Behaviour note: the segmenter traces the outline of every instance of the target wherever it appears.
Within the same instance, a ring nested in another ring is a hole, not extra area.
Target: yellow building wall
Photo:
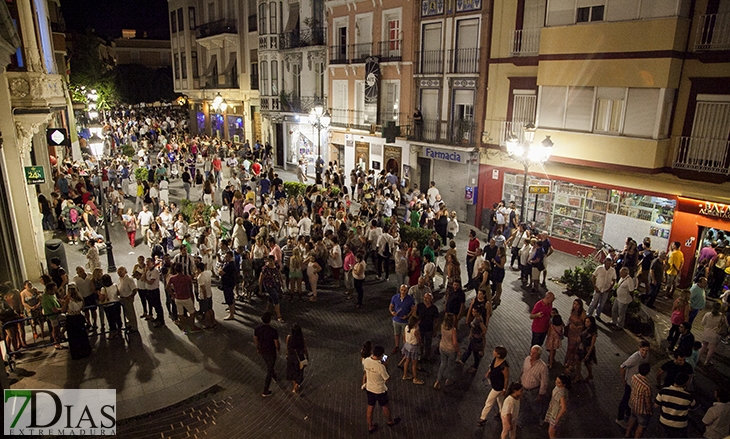
[[[511,39],[515,29],[515,20],[517,8],[517,0],[506,0],[504,1],[498,1],[494,2],[493,16],[494,20],[492,26],[491,58],[506,58],[510,57],[510,49]]]
[[[641,58],[637,59],[620,59],[540,61],[538,71],[538,85],[557,85],[627,87],[677,88],[679,84],[679,75],[681,60],[673,58],[660,58],[654,59]]]
[[[658,19],[622,21],[618,22],[595,22],[566,26],[547,27],[542,29],[540,41],[540,55],[557,54],[617,53],[626,52],[661,51],[669,50],[684,51],[685,38],[690,26],[690,19],[675,17]]]

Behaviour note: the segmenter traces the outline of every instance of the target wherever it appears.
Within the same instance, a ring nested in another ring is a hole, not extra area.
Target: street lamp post
[[[526,216],[526,202],[529,168],[534,164],[543,164],[549,159],[554,144],[548,136],[538,144],[533,144],[536,128],[534,124],[530,123],[524,127],[523,139],[518,138],[514,133],[510,133],[506,141],[507,154],[513,159],[523,165],[524,171],[524,178],[523,182],[520,221],[524,223]]]
[[[220,114],[225,112],[228,106],[228,104],[221,94],[218,92],[211,103],[211,106],[215,112],[215,113]],[[225,120],[224,125],[225,127]],[[212,131],[212,125],[211,128]]]
[[[326,130],[329,126],[331,121],[331,116],[320,104],[312,108],[309,114],[309,122],[313,127],[317,129],[318,149],[318,156],[315,164],[316,179],[315,181],[317,185],[322,184],[322,175],[323,161],[321,155],[321,133],[322,129]]]
[[[101,182],[101,175],[100,180],[99,196],[102,209],[102,214],[104,218],[104,223],[106,246],[106,251],[108,267],[108,272],[116,272],[116,268],[113,253],[112,243],[110,238],[109,225],[110,218],[107,218],[106,200],[103,185]],[[101,161],[103,156],[104,140],[95,133],[93,133],[89,140],[90,149],[97,159],[99,170],[99,172],[102,172],[102,165]]]

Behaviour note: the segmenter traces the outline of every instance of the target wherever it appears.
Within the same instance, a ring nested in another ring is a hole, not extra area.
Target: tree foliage
[[[91,32],[75,36],[70,56],[71,71],[70,78],[70,84],[73,101],[87,103],[86,93],[92,89],[96,90],[99,96],[97,103],[99,109],[108,109],[118,101],[118,97],[115,82],[115,72],[113,66],[109,65],[102,60],[100,53],[101,40]]]

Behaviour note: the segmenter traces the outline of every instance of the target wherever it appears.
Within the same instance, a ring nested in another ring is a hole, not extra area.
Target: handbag
[[[302,370],[307,366],[308,366],[308,360],[306,357],[302,359],[300,359],[298,353],[297,354],[297,358],[299,362],[299,369]]]

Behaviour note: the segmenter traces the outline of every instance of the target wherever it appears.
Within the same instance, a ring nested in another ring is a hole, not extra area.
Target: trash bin
[[[52,258],[57,257],[61,260],[61,265],[67,273],[69,273],[68,264],[67,262],[65,248],[61,239],[50,239],[45,242],[45,255],[46,259],[47,267],[50,268],[50,262]]]

